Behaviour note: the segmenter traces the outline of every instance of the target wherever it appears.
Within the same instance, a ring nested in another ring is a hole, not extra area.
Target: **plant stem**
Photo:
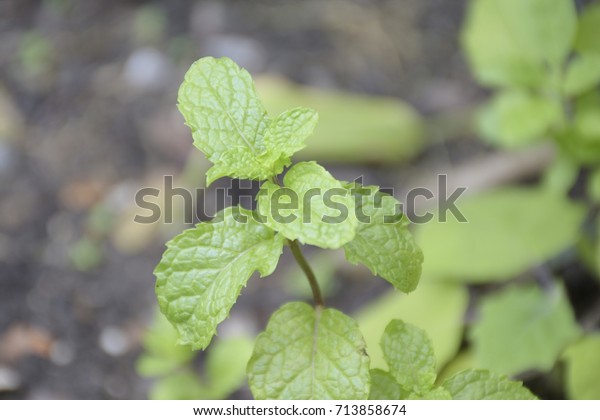
[[[297,240],[292,241],[288,240],[288,244],[294,257],[301,268],[304,272],[307,278],[311,288],[315,305],[323,307],[325,304],[317,281],[315,275],[305,258],[302,252],[299,244]]]

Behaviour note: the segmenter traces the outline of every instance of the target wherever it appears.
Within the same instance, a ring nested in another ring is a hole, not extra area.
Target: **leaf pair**
[[[201,150],[214,165],[207,173],[208,184],[221,177],[228,176],[233,178],[263,180],[268,179],[282,172],[291,162],[291,155],[304,147],[304,141],[313,131],[318,119],[317,113],[313,110],[305,108],[296,108],[284,112],[274,119],[270,119],[257,94],[251,77],[247,71],[239,67],[229,58],[221,58],[205,57],[195,62],[187,72],[178,94],[179,108],[192,132],[195,146]]]
[[[536,399],[531,393],[518,382],[508,380],[507,378],[484,370],[468,370],[460,372],[445,381],[439,386],[435,387],[436,375],[436,361],[431,343],[425,332],[418,328],[399,320],[393,320],[387,326],[381,341],[382,350],[390,372],[377,369],[371,371],[371,389],[369,399],[469,399]]]

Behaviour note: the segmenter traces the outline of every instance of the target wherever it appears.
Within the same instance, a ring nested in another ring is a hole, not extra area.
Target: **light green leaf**
[[[520,86],[528,86],[533,87],[543,85],[545,77],[543,68],[533,55],[526,49],[521,39],[514,37],[506,17],[503,14],[503,2],[495,0],[472,0],[468,12],[461,36],[462,43],[473,72],[481,84],[495,87]],[[515,0],[507,1],[507,8],[515,5]],[[528,20],[528,16],[521,17]]]
[[[544,172],[541,184],[543,187],[555,192],[558,194],[567,194],[576,181],[579,173],[579,166],[567,156],[563,155],[559,155],[546,169]]]
[[[418,328],[399,320],[392,320],[385,329],[381,342],[381,347],[391,374],[404,389],[421,394],[430,390],[435,382],[436,374],[436,361],[431,343],[425,332]]]
[[[600,53],[587,53],[581,55],[573,60],[568,66],[564,82],[563,90],[565,94],[571,96],[583,93],[597,86],[600,81]]]
[[[414,393],[409,395],[407,399],[412,400],[451,400],[452,398],[451,394],[446,390],[442,387],[437,387],[421,394]]]
[[[255,80],[263,102],[271,116],[299,105],[315,109],[319,114],[319,124],[314,133],[306,142],[307,147],[296,154],[300,160],[316,160],[322,162],[332,162],[357,163],[372,162],[393,164],[413,158],[423,149],[425,128],[423,122],[418,113],[412,106],[395,98],[385,97],[322,89],[294,84],[284,79],[268,76],[264,76]]]
[[[169,322],[163,314],[157,311],[152,325],[148,331],[144,334],[143,341],[144,351],[137,361],[136,369],[140,375],[147,376],[160,376],[168,373],[188,362],[194,357],[194,353],[189,346],[177,345],[178,335],[176,330]]]
[[[373,369],[370,371],[371,379],[371,386],[368,400],[402,400],[408,398],[408,392],[404,391],[400,385],[390,373],[379,369]]]
[[[579,204],[567,199],[564,195],[540,188],[509,187],[462,199],[459,209],[468,222],[464,224],[452,219],[445,223],[438,222],[437,217],[429,223],[420,226],[416,234],[417,242],[427,257],[423,265],[423,274],[464,282],[479,282],[502,281],[518,275],[534,265],[542,263],[574,244],[578,236],[579,228],[585,215],[585,209]]]
[[[563,152],[578,162],[585,164],[597,164],[600,160],[600,95],[597,90],[593,90],[578,97],[575,103],[574,116],[572,122],[567,128],[557,135],[557,139],[561,147]]]
[[[556,67],[560,66],[570,51],[577,30],[577,15],[573,0],[493,0],[496,4],[499,12],[497,16],[506,26],[505,36],[510,37],[525,51],[541,63],[546,63]]]
[[[436,380],[437,383],[442,383],[447,379],[453,376],[458,373],[468,369],[476,368],[477,366],[473,353],[472,348],[469,348],[460,352],[450,361],[445,365],[443,369],[439,374]]]
[[[600,371],[600,334],[596,333],[588,336],[570,346],[565,353],[565,357],[567,365],[566,386],[569,397],[573,399],[584,400],[600,400],[600,381],[598,381],[598,374]]]
[[[473,369],[461,372],[455,375],[443,383],[442,387],[450,393],[455,400],[532,400],[537,399],[532,393],[519,382],[510,380],[504,376],[498,375],[485,370],[477,370]]]
[[[558,69],[569,52],[576,32],[576,11],[572,0],[472,0],[462,35],[462,39],[471,67],[482,84],[493,86],[526,86],[535,87],[543,85],[547,76],[543,70],[548,64],[553,69]]]
[[[596,203],[600,203],[600,169],[596,169],[589,175],[587,187],[587,196],[591,199]]]
[[[355,238],[344,245],[347,261],[356,264],[361,263],[365,265],[375,274],[390,282],[395,288],[406,293],[413,291],[416,287],[420,278],[423,255],[408,229],[409,222],[400,211],[400,203],[392,196],[379,192],[378,187],[353,185],[349,187],[355,199],[357,217],[359,221]]]
[[[478,126],[483,138],[506,147],[516,147],[528,144],[537,140],[542,140],[552,126],[560,116],[560,108],[558,103],[523,91],[507,90],[499,93],[483,108],[478,118]]]
[[[227,339],[217,340],[210,348],[205,363],[205,367],[206,381],[210,389],[211,394],[213,399],[224,399],[240,388],[245,381],[246,377],[246,366],[251,356],[254,343],[252,339],[244,337],[234,337]]]
[[[218,160],[208,158],[215,164],[206,171],[206,185],[208,186],[218,179],[227,176],[233,178],[262,180],[281,172],[284,168],[282,163],[278,162],[273,162],[273,167],[277,169],[272,169],[266,164],[260,160],[260,158],[248,153],[245,147],[232,145],[229,149],[220,153]]]
[[[248,376],[251,390],[256,399],[366,399],[369,394],[370,377],[369,372],[369,359],[365,350],[365,344],[355,321],[335,309],[314,308],[304,303],[294,302],[286,304],[273,314],[265,331],[258,336],[252,357],[248,365]]]
[[[579,106],[574,119],[574,124],[578,132],[591,143],[595,143],[597,146],[600,142],[600,107],[596,106]]]
[[[257,197],[258,203],[258,213],[264,218],[266,225],[277,231],[290,240],[298,239],[300,242],[325,248],[338,248],[354,238],[358,224],[354,210],[354,202],[349,191],[345,189],[341,183],[331,176],[325,169],[314,162],[302,162],[293,166],[284,177],[284,188],[280,187],[269,181],[264,182]]]
[[[254,220],[253,212],[237,207],[229,207],[212,222],[199,224],[194,228],[185,231],[167,243],[167,249],[154,272],[157,278],[156,292],[161,310],[180,333],[180,344],[189,344],[195,349],[207,347],[215,333],[217,325],[226,318],[246,282],[254,271],[259,271],[262,277],[273,272],[282,251],[283,239],[268,228]]]
[[[207,184],[221,177],[228,176],[236,178],[264,180],[282,172],[285,166],[289,165],[291,154],[304,147],[304,141],[312,132],[317,121],[316,111],[304,108],[297,108],[283,113],[278,117],[271,121],[257,94],[250,74],[228,58],[204,57],[191,65],[179,90],[178,107],[192,131],[195,146],[203,152],[214,165],[207,173]]]
[[[515,375],[531,369],[542,371],[550,371],[565,347],[579,336],[580,332],[568,301],[562,288],[557,284],[552,290],[544,291],[535,286],[514,286],[485,298],[482,303],[479,321],[474,326],[471,334],[477,366],[508,375]]]
[[[210,399],[211,397],[207,388],[203,386],[199,379],[198,375],[193,372],[186,371],[163,377],[154,384],[149,393],[149,398],[153,400],[187,400]]]
[[[263,179],[269,176],[267,168],[259,166],[256,157],[267,151],[263,141],[264,133],[269,123],[267,113],[258,97],[250,74],[228,58],[205,57],[193,63],[187,73],[178,93],[178,107],[185,119],[187,125],[191,128],[195,146],[201,150],[215,166],[212,172],[212,179],[225,173],[234,177],[256,179]],[[236,160],[232,158],[231,153],[224,154],[231,149],[235,150]]]
[[[577,33],[575,41],[575,48],[580,52],[584,53],[588,52],[593,53],[600,53],[600,3],[596,2],[585,7],[582,14],[580,15]]]
[[[306,146],[304,142],[313,132],[318,120],[318,113],[312,109],[306,108],[295,108],[290,110],[285,111],[273,120],[266,131],[264,140],[267,150],[264,156],[260,156],[263,161],[274,162],[273,173],[280,173],[279,166],[289,166],[291,162],[290,157],[297,151],[302,149]]]
[[[147,353],[143,353],[136,361],[136,371],[140,376],[149,377],[153,377],[166,375],[174,371],[181,366],[181,362],[171,359],[165,358]],[[173,346],[177,346],[177,344],[173,342]],[[184,345],[179,347],[185,347]]]
[[[193,372],[185,371],[166,376],[156,381],[148,393],[148,397],[152,400],[193,400],[210,399],[209,390],[202,385],[198,376]]]
[[[431,278],[424,278],[417,289],[409,295],[403,295],[396,292],[390,292],[371,302],[355,314],[366,342],[371,361],[371,368],[387,368],[379,343],[382,335],[390,319],[402,319],[424,330],[431,339],[440,368],[455,355],[462,339],[463,331],[463,318],[468,304],[468,295],[464,286],[458,284],[433,282]]]

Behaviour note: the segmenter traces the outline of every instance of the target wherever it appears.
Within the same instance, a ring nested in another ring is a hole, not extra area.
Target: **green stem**
[[[325,306],[324,300],[321,293],[320,288],[316,279],[315,275],[305,258],[302,252],[299,244],[297,240],[292,241],[288,240],[288,244],[294,257],[306,276],[310,285],[312,292],[314,301],[316,306],[321,307]]]

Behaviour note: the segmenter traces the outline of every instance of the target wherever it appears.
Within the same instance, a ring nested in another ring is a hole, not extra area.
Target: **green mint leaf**
[[[264,182],[257,197],[258,205],[258,212],[265,220],[266,225],[277,231],[290,240],[298,239],[302,243],[318,246],[322,248],[338,248],[354,238],[358,224],[354,210],[354,203],[349,191],[344,188],[341,182],[332,177],[325,169],[314,162],[302,162],[293,166],[284,177],[284,189],[269,181]]]
[[[479,370],[471,369],[459,373],[446,380],[442,385],[452,396],[454,400],[532,400],[537,399],[532,393],[519,382],[510,380],[504,376],[498,375],[485,370]]]
[[[371,379],[371,385],[370,389],[369,400],[402,400],[408,398],[408,393],[398,384],[393,376],[388,372],[378,369],[373,369],[370,371]]]
[[[392,375],[403,388],[412,392],[420,394],[427,392],[432,388],[436,378],[436,362],[432,345],[429,339],[423,330],[399,320],[393,320],[387,326],[381,340],[381,347],[387,364]]]
[[[451,400],[452,396],[447,390],[442,387],[437,387],[421,394],[413,393],[409,395],[407,399],[412,400]]]
[[[156,292],[161,310],[180,333],[180,344],[189,344],[195,349],[207,347],[215,333],[217,325],[226,318],[246,282],[254,271],[259,271],[262,277],[273,272],[282,251],[283,239],[268,228],[254,220],[253,212],[237,207],[226,208],[213,222],[199,224],[194,228],[185,231],[167,243],[167,249],[154,272],[157,279]]]
[[[203,152],[216,167],[211,174],[213,179],[224,174],[239,178],[263,179],[271,175],[266,168],[259,166],[256,157],[267,151],[263,141],[264,133],[269,123],[267,114],[257,94],[250,74],[227,57],[220,58],[206,57],[194,62],[187,72],[178,94],[178,107],[185,119],[187,125],[191,128],[195,146]],[[231,158],[231,149],[235,150],[236,159]]]
[[[587,53],[587,52],[600,54],[600,42],[597,41],[600,39],[600,4],[595,3],[586,6],[580,16],[578,26],[575,42],[575,49],[583,53]]]
[[[517,147],[525,145],[537,140],[542,140],[548,131],[559,118],[561,110],[557,102],[519,90],[506,90],[499,93],[484,107],[479,116],[478,123],[479,130],[485,139],[505,147]]]
[[[566,386],[569,397],[573,399],[586,400],[596,400],[600,399],[600,383],[598,380],[598,373],[600,370],[600,334],[596,333],[587,336],[570,346],[565,353],[565,358],[567,367]]]
[[[282,168],[290,165],[291,162],[290,157],[297,151],[302,149],[306,146],[304,140],[312,134],[318,121],[318,113],[312,109],[306,108],[295,108],[284,112],[272,120],[265,134],[264,142],[267,150],[260,158],[267,165],[271,165],[274,174],[278,174],[282,172]]]
[[[544,291],[535,286],[514,286],[485,298],[481,307],[480,319],[472,330],[472,338],[477,366],[508,375],[514,375],[532,369],[548,372],[553,366],[565,347],[580,335],[572,310],[563,289],[558,284],[548,291]]]
[[[420,278],[423,255],[408,229],[409,222],[399,211],[399,202],[391,196],[380,192],[378,188],[373,186],[362,186],[351,184],[349,188],[355,198],[356,212],[359,221],[355,238],[344,245],[347,261],[356,264],[361,263],[367,266],[373,274],[378,275],[392,284],[395,288],[406,293],[413,291],[416,287]]]
[[[543,69],[532,55],[524,48],[519,39],[515,38],[507,28],[507,23],[501,12],[502,1],[492,0],[473,0],[470,5],[464,27],[461,35],[461,39],[473,72],[481,84],[494,87],[521,86],[528,86],[533,87],[542,85],[545,77]],[[509,5],[513,5],[515,1],[511,1]]]
[[[585,53],[576,58],[572,61],[569,64],[564,82],[563,90],[566,95],[572,96],[581,94],[594,88],[600,81],[600,53]]]
[[[258,336],[252,356],[248,365],[248,375],[251,391],[256,399],[366,399],[369,394],[369,359],[365,350],[365,344],[355,321],[337,310],[332,309],[314,308],[305,303],[293,302],[284,305],[272,315],[265,331]]]

